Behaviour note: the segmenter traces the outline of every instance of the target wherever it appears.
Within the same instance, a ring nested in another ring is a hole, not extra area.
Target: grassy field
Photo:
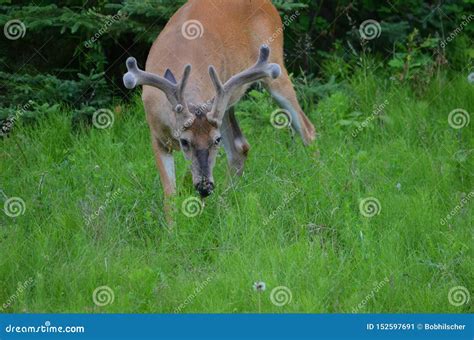
[[[448,121],[449,112],[461,108],[468,112],[474,108],[474,86],[467,83],[466,74],[436,77],[426,86],[408,87],[358,71],[352,79],[332,90],[316,104],[300,93],[306,112],[317,128],[318,140],[307,149],[289,129],[276,129],[270,123],[270,115],[276,107],[266,95],[255,91],[237,106],[237,115],[251,147],[244,176],[238,180],[229,176],[223,149],[215,169],[217,189],[197,216],[190,217],[183,213],[182,204],[195,194],[186,179],[186,166],[183,156],[177,155],[179,193],[175,199],[174,229],[167,229],[163,213],[163,195],[155,165],[140,99],[116,113],[113,126],[104,130],[93,128],[78,133],[71,129],[71,112],[64,110],[51,115],[33,127],[18,127],[11,137],[0,141],[0,169],[1,207],[10,198],[17,197],[23,200],[19,217],[14,210],[0,212],[0,308],[5,312],[268,312],[272,313],[293,312],[473,312],[473,303],[460,296],[472,293],[474,279],[472,242],[474,145],[473,123],[456,130]],[[256,292],[252,287],[255,281],[265,281],[266,291]],[[360,205],[371,197],[373,206]]]

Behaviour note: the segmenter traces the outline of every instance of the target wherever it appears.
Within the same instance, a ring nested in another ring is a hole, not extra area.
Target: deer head
[[[178,140],[186,159],[190,161],[194,186],[201,196],[205,197],[212,193],[214,188],[213,169],[221,139],[220,127],[226,110],[232,105],[231,101],[242,89],[254,82],[267,77],[274,79],[280,75],[281,71],[279,64],[268,63],[270,50],[268,46],[262,44],[258,59],[255,65],[233,76],[224,83],[222,83],[214,66],[209,65],[209,74],[216,93],[214,97],[207,102],[196,105],[186,102],[184,93],[191,69],[191,65],[186,65],[180,82],[178,83],[170,70],[166,70],[164,77],[138,69],[135,58],[128,58],[126,63],[128,71],[123,78],[124,86],[131,89],[138,85],[146,85],[155,87],[163,91],[171,105],[176,116],[176,126],[172,130],[178,132],[172,136]]]

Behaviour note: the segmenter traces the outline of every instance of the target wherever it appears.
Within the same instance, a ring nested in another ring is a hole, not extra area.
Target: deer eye
[[[214,144],[215,146],[216,144],[216,146],[220,144],[222,138],[220,137],[219,137],[215,139]]]
[[[185,139],[180,139],[180,143],[182,147],[182,148],[186,150],[189,149],[190,145],[189,141],[188,141]]]

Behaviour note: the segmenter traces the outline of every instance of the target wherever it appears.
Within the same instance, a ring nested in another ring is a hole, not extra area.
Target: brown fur
[[[156,40],[150,50],[146,64],[146,71],[163,76],[168,67],[177,79],[187,64],[193,65],[183,96],[187,105],[186,112],[179,114],[175,112],[163,92],[153,86],[143,86],[142,96],[152,137],[152,143],[165,194],[170,195],[176,191],[174,175],[170,170],[169,156],[173,150],[178,150],[182,147],[180,140],[189,141],[189,150],[183,150],[186,157],[192,164],[193,181],[196,186],[203,179],[195,154],[196,150],[208,150],[210,171],[209,181],[213,181],[212,170],[217,152],[215,143],[221,135],[230,165],[238,175],[242,173],[249,146],[239,127],[232,108],[228,107],[226,114],[216,121],[206,119],[206,113],[211,110],[213,99],[216,95],[216,90],[210,78],[208,69],[209,65],[214,65],[220,79],[224,82],[234,75],[252,66],[258,58],[260,46],[267,41],[271,50],[269,62],[281,65],[282,75],[276,80],[264,79],[265,85],[281,106],[294,112],[293,123],[307,145],[315,138],[314,127],[299,106],[296,95],[284,65],[283,54],[283,37],[280,32],[274,39],[270,39],[274,33],[281,30],[282,23],[278,12],[269,0],[190,0],[174,14]],[[191,40],[185,38],[182,33],[182,27],[188,20],[198,20],[203,26],[202,37]],[[250,84],[246,84],[232,95],[229,106],[238,101]],[[186,124],[194,114],[190,124]]]

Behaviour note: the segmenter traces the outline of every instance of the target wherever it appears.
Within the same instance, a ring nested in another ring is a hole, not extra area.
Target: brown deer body
[[[214,180],[212,174],[218,147],[222,140],[230,167],[238,174],[242,173],[249,146],[239,127],[232,108],[253,82],[261,80],[278,104],[290,113],[293,127],[301,136],[306,145],[314,139],[315,129],[299,106],[296,95],[284,65],[283,50],[282,22],[276,9],[269,0],[191,0],[175,13],[154,43],[148,55],[145,72],[138,69],[133,58],[127,60],[128,73],[124,77],[124,83],[127,88],[143,85],[143,100],[151,133],[152,144],[165,195],[172,195],[176,190],[175,168],[172,152],[181,149],[191,164],[193,183],[202,197],[208,196],[214,188]]]

